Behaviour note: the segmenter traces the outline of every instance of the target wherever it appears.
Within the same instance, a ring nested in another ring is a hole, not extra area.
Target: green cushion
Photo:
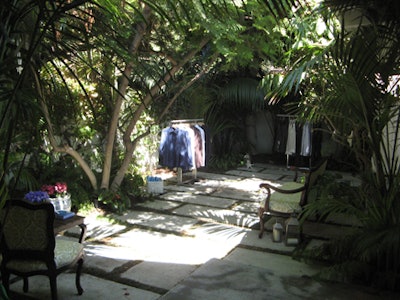
[[[55,253],[55,258],[56,268],[60,268],[73,262],[77,257],[83,253],[83,244],[73,241],[66,240],[60,239],[56,239],[56,245],[54,253]],[[43,262],[37,261],[13,260],[8,263],[7,266],[9,269],[24,272],[36,271],[43,270],[47,270],[46,266]]]
[[[302,192],[291,194],[286,194],[280,193],[271,189],[272,194],[271,195],[269,205],[269,210],[275,211],[283,213],[297,213],[301,212],[301,208],[300,203]],[[281,185],[277,185],[278,188],[285,190],[292,190],[300,188],[305,185],[300,183],[294,182],[286,182]],[[262,201],[261,206],[264,207],[266,199]]]

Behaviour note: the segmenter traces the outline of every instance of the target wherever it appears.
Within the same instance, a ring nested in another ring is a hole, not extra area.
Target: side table
[[[79,243],[82,243],[84,240],[86,235],[86,231],[87,229],[85,224],[84,223],[85,217],[75,215],[72,217],[67,219],[61,220],[63,219],[55,219],[54,222],[54,235],[58,234],[63,231],[67,230],[76,226],[79,226],[81,229],[81,231],[79,239]]]

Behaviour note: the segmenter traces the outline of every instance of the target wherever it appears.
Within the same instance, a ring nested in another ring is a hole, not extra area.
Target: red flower
[[[48,195],[51,196],[55,194],[55,186],[51,185],[44,185],[41,187],[41,191],[47,192]]]

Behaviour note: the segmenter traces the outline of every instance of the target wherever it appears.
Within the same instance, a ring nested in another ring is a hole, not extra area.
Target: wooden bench
[[[263,215],[268,215],[282,217],[286,218],[295,215],[299,214],[307,203],[307,199],[309,191],[316,181],[318,177],[324,173],[328,161],[325,159],[318,163],[315,167],[313,167],[308,170],[304,170],[305,174],[305,183],[291,182],[286,182],[279,186],[275,186],[268,183],[261,183],[260,188],[266,189],[267,194],[265,199],[261,202],[258,210],[258,214],[260,221],[260,229],[259,238],[263,237],[264,229]]]

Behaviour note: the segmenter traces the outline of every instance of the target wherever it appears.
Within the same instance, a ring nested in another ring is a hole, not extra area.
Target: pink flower
[[[61,194],[67,192],[67,184],[64,182],[57,182],[54,187],[56,192]]]

